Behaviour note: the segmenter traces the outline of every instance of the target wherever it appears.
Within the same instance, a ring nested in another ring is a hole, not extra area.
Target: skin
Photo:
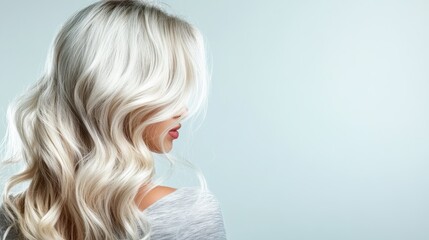
[[[159,137],[163,130],[167,129],[172,124],[177,121],[176,119],[187,113],[188,109],[185,107],[179,114],[175,116],[168,120],[150,125],[147,128],[144,135],[145,141],[151,151],[159,153],[161,152],[159,144],[156,140],[155,142],[156,136]],[[157,186],[150,191],[149,191],[145,197],[143,193],[147,190],[146,185],[140,189],[140,190],[135,198],[135,201],[139,209],[139,210],[143,211],[151,205],[163,197],[178,189],[166,186]],[[164,143],[168,152],[172,149],[172,141],[174,140],[168,133],[164,140]]]
[[[185,106],[180,112],[180,113],[165,121],[160,122],[149,125],[146,129],[144,133],[144,140],[147,145],[152,152],[161,153],[162,153],[161,148],[161,147],[158,140],[162,132],[177,121],[176,119],[180,117],[188,112],[188,110]],[[167,134],[163,140],[164,145],[167,152],[171,151],[174,138]],[[174,127],[181,125],[179,124],[173,126],[176,126]]]
[[[163,197],[177,190],[178,189],[166,186],[157,186],[150,191],[149,191],[147,195],[143,197],[143,195],[145,188],[142,188],[138,193],[135,199],[135,201],[137,205],[139,210],[142,211],[149,207],[150,206]]]

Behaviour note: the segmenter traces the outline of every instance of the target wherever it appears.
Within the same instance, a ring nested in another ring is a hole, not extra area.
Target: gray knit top
[[[219,202],[215,196],[210,190],[202,191],[197,187],[182,187],[164,196],[139,213],[143,217],[148,220],[150,228],[150,239],[153,240],[227,240],[223,217]],[[8,226],[5,221],[4,215],[0,213],[0,240]],[[7,239],[17,239],[17,232],[13,228],[9,233]],[[143,238],[143,231],[139,229],[142,234]]]

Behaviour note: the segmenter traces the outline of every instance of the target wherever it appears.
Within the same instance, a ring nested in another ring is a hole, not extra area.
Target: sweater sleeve
[[[196,200],[189,209],[186,215],[183,219],[182,227],[178,233],[178,239],[209,240],[226,240],[226,233],[224,223],[223,215],[221,209],[220,204],[217,198],[209,191],[205,191],[198,194]]]
[[[226,240],[227,238],[225,229],[223,216],[220,204],[218,200],[210,190],[202,190],[198,187],[182,187],[162,198],[144,210],[141,214],[149,223],[151,239],[156,240]],[[149,229],[143,229],[142,234],[145,232],[149,233]]]
[[[4,239],[4,235],[6,234],[6,240],[18,239],[19,235],[16,226],[12,225],[11,226],[11,222],[7,220],[6,215],[5,211],[4,213],[3,204],[0,208],[0,239]]]

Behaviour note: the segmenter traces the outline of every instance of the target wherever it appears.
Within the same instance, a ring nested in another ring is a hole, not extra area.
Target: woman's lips
[[[177,139],[179,136],[179,132],[176,130],[180,129],[181,125],[178,126],[174,128],[169,131],[169,135],[175,139]]]
[[[171,130],[170,132],[169,130],[169,135],[175,139],[177,139],[179,136],[179,132],[177,131]]]

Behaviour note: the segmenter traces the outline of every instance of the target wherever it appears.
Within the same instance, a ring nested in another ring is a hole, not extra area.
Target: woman
[[[156,7],[138,0],[126,1],[99,1],[74,14],[62,27],[55,39],[48,57],[44,73],[37,83],[20,97],[8,110],[8,125],[5,163],[25,162],[25,169],[12,177],[6,184],[3,196],[0,233],[8,239],[182,239],[226,239],[222,215],[217,198],[205,187],[185,187],[177,189],[156,184],[153,178],[155,172],[152,152],[168,155],[183,120],[197,113],[205,105],[209,81],[207,74],[203,39],[198,30],[185,21],[169,14]],[[24,182],[30,182],[26,189],[14,196],[10,194],[12,188]]]

